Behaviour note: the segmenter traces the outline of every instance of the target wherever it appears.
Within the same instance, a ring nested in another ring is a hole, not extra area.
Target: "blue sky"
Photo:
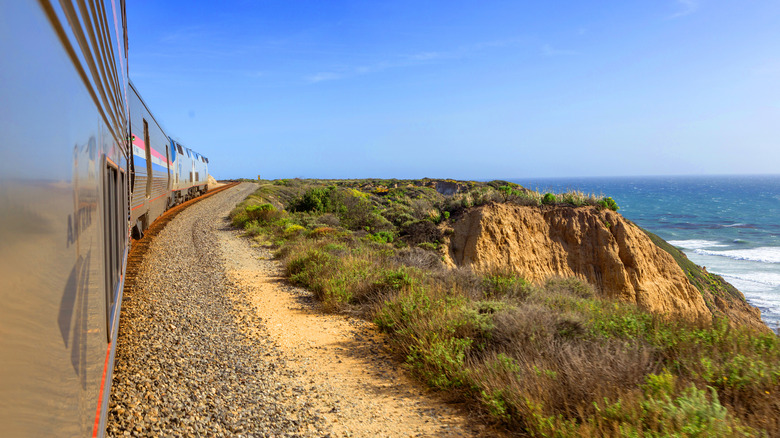
[[[192,2],[135,0],[127,2],[130,76],[168,134],[210,158],[211,173],[218,177],[394,178],[446,177],[461,179],[650,175],[780,173],[780,2],[767,0],[722,1],[680,0],[590,2],[572,1],[259,1]]]

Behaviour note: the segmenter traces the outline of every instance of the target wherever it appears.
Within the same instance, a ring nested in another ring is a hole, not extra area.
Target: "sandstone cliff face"
[[[618,214],[609,210],[599,210],[594,207],[531,207],[503,204],[492,204],[470,210],[456,222],[448,244],[447,262],[451,265],[470,266],[476,270],[511,269],[531,282],[541,282],[552,276],[575,276],[592,284],[605,296],[628,301],[650,311],[693,319],[710,319],[711,315],[700,292],[691,284],[672,256],[654,244],[645,233]]]

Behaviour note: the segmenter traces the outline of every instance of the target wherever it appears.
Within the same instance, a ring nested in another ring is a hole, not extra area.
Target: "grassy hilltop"
[[[328,311],[357,313],[372,320],[390,336],[401,361],[422,381],[459,399],[471,401],[487,420],[499,423],[521,436],[779,436],[780,432],[780,344],[774,334],[731,324],[717,311],[711,322],[676,321],[653,315],[629,304],[603,299],[589,285],[572,278],[553,278],[542,284],[531,284],[511,272],[478,272],[444,267],[440,247],[452,224],[465,210],[492,202],[539,206],[618,208],[612,199],[579,193],[541,194],[504,181],[482,182],[443,180],[290,180],[262,181],[259,189],[231,212],[232,223],[261,244],[274,246],[291,282],[310,288]],[[673,254],[692,282],[709,299],[744,300],[724,282],[692,264],[679,251]],[[663,249],[665,242],[651,235]]]

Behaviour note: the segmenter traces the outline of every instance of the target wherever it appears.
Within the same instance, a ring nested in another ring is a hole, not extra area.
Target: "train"
[[[166,135],[141,97],[134,84],[129,81],[129,98],[132,158],[132,186],[130,202],[131,220],[131,236],[138,239],[154,220],[171,207],[204,194],[208,189],[208,158],[184,146],[179,142]]]
[[[125,0],[0,1],[0,63],[0,125],[4,134],[0,164],[0,402],[0,423],[3,436],[104,436],[128,253],[134,238],[141,238],[146,230],[165,210],[208,191],[209,160],[165,133],[129,78],[128,43]]]

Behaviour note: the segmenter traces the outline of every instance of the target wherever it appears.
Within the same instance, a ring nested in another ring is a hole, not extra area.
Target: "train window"
[[[181,145],[177,145],[179,144],[176,145],[178,150],[179,154],[182,154],[183,156],[184,153],[182,149]]]
[[[200,181],[199,172],[195,172],[195,179],[196,181]]]
[[[151,147],[149,137],[148,122],[143,118],[145,152],[147,173],[146,186],[146,198],[150,198],[152,189],[153,175],[151,153]]]

